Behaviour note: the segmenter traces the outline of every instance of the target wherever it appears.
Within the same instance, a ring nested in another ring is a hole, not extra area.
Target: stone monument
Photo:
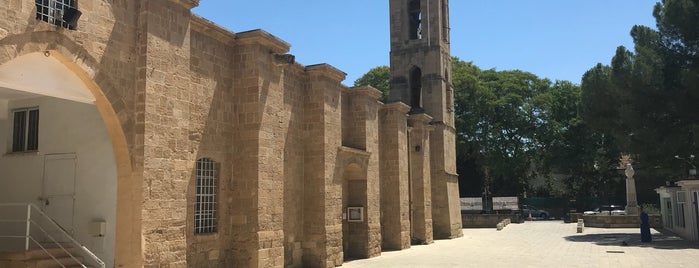
[[[639,215],[639,210],[637,202],[635,183],[634,176],[635,172],[631,164],[627,163],[625,171],[626,178],[626,186],[627,204],[625,210],[627,215]]]

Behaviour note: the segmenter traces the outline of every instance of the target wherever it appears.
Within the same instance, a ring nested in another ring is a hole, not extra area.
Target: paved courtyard
[[[688,242],[671,235],[665,235],[652,229],[653,243],[641,243],[639,229],[616,229],[588,228],[581,234],[576,233],[576,224],[568,224],[561,221],[535,221],[518,224],[511,224],[501,231],[493,229],[464,229],[464,237],[452,240],[439,240],[429,246],[417,246],[401,251],[384,252],[376,258],[346,262],[342,267],[346,268],[359,267],[365,268],[378,267],[518,267],[616,267],[699,267],[699,242]]]

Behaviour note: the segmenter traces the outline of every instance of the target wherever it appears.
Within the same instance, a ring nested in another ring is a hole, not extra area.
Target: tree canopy
[[[453,57],[452,81],[454,86],[457,159],[461,195],[479,196],[487,183],[494,195],[519,195],[526,192],[536,196],[552,195],[582,198],[608,195],[624,196],[623,176],[618,169],[621,153],[631,154],[636,169],[645,171],[636,176],[655,176],[655,180],[637,180],[639,199],[645,194],[657,200],[650,187],[657,187],[660,179],[664,180],[669,172],[680,173],[685,170],[687,162],[674,159],[675,154],[682,157],[696,154],[699,128],[699,52],[699,0],[665,0],[655,6],[653,14],[657,22],[657,30],[644,26],[635,26],[629,31],[634,41],[634,51],[620,46],[608,65],[598,64],[584,74],[581,86],[565,81],[551,81],[521,70],[503,71],[483,70],[471,63]],[[354,85],[371,85],[382,91],[386,97],[390,88],[390,69],[384,65],[373,69],[356,81]]]
[[[567,81],[552,82],[528,72],[516,70],[510,71],[482,70],[473,64],[453,57],[452,82],[454,87],[455,119],[457,135],[457,167],[462,195],[480,196],[484,184],[489,184],[494,195],[521,195],[526,191],[533,195],[593,194],[602,191],[600,181],[584,180],[594,173],[593,163],[599,159],[608,159],[607,155],[619,153],[614,150],[599,149],[612,143],[611,137],[598,134],[590,129],[579,116],[580,96],[580,87]],[[371,85],[383,91],[386,97],[389,89],[390,71],[388,67],[382,66],[373,69],[356,81],[354,85]],[[487,183],[484,172],[485,166],[490,170]]]
[[[457,139],[457,170],[461,177],[462,192],[468,195],[476,195],[481,191],[485,175],[480,167],[489,166],[492,193],[498,195],[518,195],[527,192],[531,195],[544,196],[553,195],[557,196],[583,194],[594,194],[600,190],[597,183],[586,180],[594,171],[593,164],[604,155],[618,153],[613,150],[604,151],[603,147],[615,148],[609,138],[592,131],[582,120],[579,114],[580,98],[580,87],[567,81],[552,81],[540,78],[533,74],[519,70],[509,71],[481,70],[472,64],[454,58],[453,81],[455,92]]]
[[[583,75],[582,83],[583,119],[596,129],[609,133],[618,141],[624,151],[632,154],[639,165],[650,170],[661,170],[666,167],[682,172],[684,161],[677,161],[673,156],[686,156],[697,153],[697,143],[699,136],[694,134],[699,130],[699,38],[699,28],[696,23],[699,19],[699,0],[665,0],[656,4],[653,14],[657,23],[657,30],[644,26],[634,26],[630,33],[634,41],[634,52],[620,45],[609,65],[598,64]]]
[[[382,92],[382,96],[379,100],[383,102],[387,102],[390,90],[390,81],[391,77],[390,68],[387,66],[380,66],[371,69],[365,74],[361,77],[354,81],[354,86],[371,86],[381,91]]]

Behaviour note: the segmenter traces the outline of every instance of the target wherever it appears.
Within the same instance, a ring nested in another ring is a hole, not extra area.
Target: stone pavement
[[[413,246],[409,249],[401,251],[383,252],[381,256],[370,259],[347,261],[342,267],[347,268],[360,267],[364,268],[409,267],[579,267],[699,267],[699,242],[684,241],[675,236],[663,234],[652,229],[653,243],[640,243],[640,229],[619,228],[615,229],[586,228],[582,234],[576,233],[576,223],[567,224],[560,221],[535,221],[518,224],[511,224],[499,232],[495,228],[483,229],[463,229],[464,237],[452,240],[439,240],[428,246]]]

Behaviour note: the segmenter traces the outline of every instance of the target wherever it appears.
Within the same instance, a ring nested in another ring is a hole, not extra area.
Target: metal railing
[[[53,220],[34,204],[16,203],[11,204],[0,204],[0,251],[4,250],[9,251],[26,251],[39,249],[62,267],[68,267],[58,260],[68,257],[81,267],[97,267],[104,268],[106,264],[85,247],[79,243]],[[57,256],[56,250],[64,255]]]

